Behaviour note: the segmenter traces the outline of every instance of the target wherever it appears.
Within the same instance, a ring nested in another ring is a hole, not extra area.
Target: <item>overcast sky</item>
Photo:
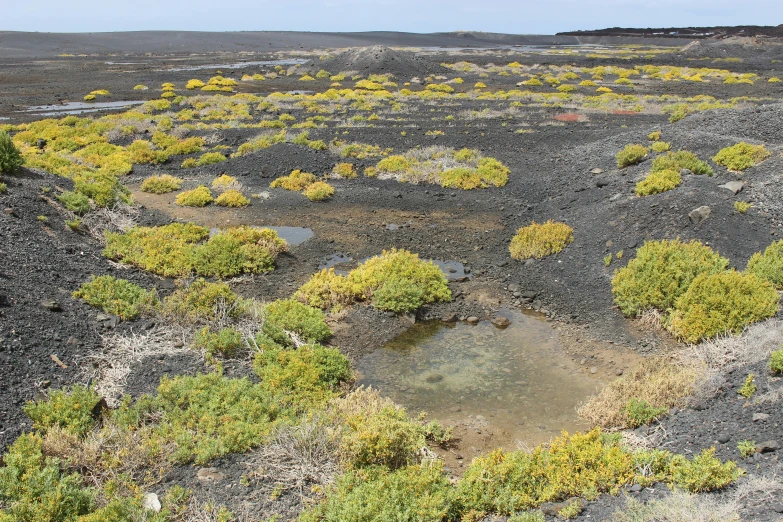
[[[468,30],[524,34],[552,34],[560,31],[612,27],[658,27],[736,25],[775,25],[783,23],[783,0],[324,0],[238,0],[230,1],[202,0],[5,0],[0,19],[0,30],[56,32],[76,32],[148,30],[238,31],[243,30],[348,31],[386,30],[416,32]]]

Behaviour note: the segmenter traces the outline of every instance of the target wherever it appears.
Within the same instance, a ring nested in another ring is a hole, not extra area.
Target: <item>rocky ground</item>
[[[570,356],[607,381],[640,356],[682,349],[664,332],[646,330],[623,317],[613,304],[610,283],[612,271],[626,262],[647,239],[697,239],[709,244],[742,270],[750,255],[783,236],[783,103],[783,88],[766,83],[732,86],[731,96],[755,96],[760,101],[737,109],[703,112],[670,124],[664,114],[588,111],[577,121],[555,119],[574,110],[556,106],[521,112],[513,118],[535,132],[519,134],[498,119],[445,121],[451,109],[424,102],[401,123],[389,121],[373,126],[330,126],[310,130],[310,139],[359,141],[401,151],[432,144],[478,149],[511,167],[509,183],[501,189],[462,191],[367,178],[332,181],[337,193],[326,203],[311,203],[297,193],[276,190],[242,210],[176,207],[172,195],[150,195],[138,191],[140,180],[153,173],[178,171],[178,165],[138,166],[125,180],[139,204],[138,222],[149,225],[187,219],[210,227],[240,224],[311,227],[315,236],[278,258],[275,272],[236,280],[233,285],[241,294],[267,300],[288,296],[330,256],[338,253],[359,261],[391,247],[406,248],[428,258],[459,261],[470,269],[471,278],[449,284],[456,300],[420,310],[418,321],[451,315],[492,319],[503,306],[540,311],[558,331]],[[144,322],[120,323],[70,296],[90,275],[115,274],[166,294],[174,282],[106,262],[97,239],[66,229],[68,216],[52,198],[70,185],[69,180],[24,170],[20,174],[1,177],[9,189],[0,202],[0,451],[30,425],[20,408],[40,392],[91,378],[93,357],[102,350],[101,336],[120,331],[142,331],[155,326]],[[0,67],[0,116],[14,123],[43,117],[23,111],[26,107],[78,100],[89,90],[106,87],[114,100],[154,99],[157,91],[133,91],[134,84],[182,83],[198,74],[213,74],[232,62],[309,58],[309,54],[224,54],[201,56],[88,56],[41,60],[7,59]],[[761,361],[720,371],[709,389],[688,408],[673,412],[653,432],[637,433],[672,451],[694,453],[716,444],[719,457],[737,459],[736,441],[747,438],[770,444],[744,464],[753,476],[779,481],[782,411],[779,381],[765,379],[768,401],[750,405],[735,394],[747,374],[766,375]],[[649,161],[618,171],[614,154],[628,143],[644,143],[652,130],[661,130],[674,149],[686,148],[707,160],[721,148],[743,140],[766,143],[773,156],[740,176],[712,163],[716,176],[685,175],[681,187],[653,197],[637,198],[633,186],[649,171]],[[334,56],[310,65],[314,70],[353,70],[395,75],[401,83],[416,75],[451,74],[440,62],[555,64],[595,65],[594,59],[577,56],[456,51],[411,54],[377,48]],[[224,171],[238,178],[248,193],[267,192],[270,181],[295,169],[324,173],[340,158],[326,152],[281,143],[251,155],[187,172],[186,186],[207,182]],[[334,322],[334,344],[354,361],[406,329],[411,320],[358,305]],[[178,467],[167,478],[237,507],[248,494],[239,482],[251,460],[238,455],[212,463],[211,468]],[[727,50],[704,44],[654,58],[655,64],[692,65],[691,57],[738,55],[745,61],[729,65],[738,72],[757,72],[766,78],[780,73],[781,45],[744,41]],[[552,218],[574,227],[574,242],[558,256],[521,263],[508,257],[508,242],[518,227]],[[195,373],[207,368],[200,356],[184,351],[143,361],[128,375],[126,391],[135,395],[153,390],[163,374]],[[713,500],[735,502],[748,520],[780,520],[780,499],[739,494],[736,487]],[[648,94],[729,96],[721,83],[644,82],[638,89]],[[300,499],[285,495],[275,503],[259,493],[253,511],[294,516],[300,507]],[[296,76],[240,87],[241,91],[262,94],[303,88]],[[622,496],[589,503],[580,518],[603,520],[624,503]],[[234,147],[256,134],[253,130],[228,128],[218,132],[218,143]],[[490,449],[498,440],[473,436],[484,427],[477,424],[462,430],[464,441]],[[627,492],[641,499],[661,497],[665,488]],[[516,80],[493,76],[490,88],[512,88]],[[754,203],[747,215],[735,212],[734,201]],[[173,70],[182,66],[222,65],[195,72]],[[623,250],[622,258],[606,268],[603,257]],[[483,109],[487,104],[472,99],[458,110]],[[706,220],[690,216],[694,208],[710,207]],[[230,72],[267,71],[272,66],[250,66]],[[722,186],[734,180],[743,183],[738,193]],[[465,73],[465,88],[480,79]],[[621,58],[600,63],[630,66]],[[373,160],[357,160],[358,167],[372,166]]]

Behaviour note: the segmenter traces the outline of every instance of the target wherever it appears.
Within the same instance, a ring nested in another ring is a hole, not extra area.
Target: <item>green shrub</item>
[[[757,387],[755,383],[755,375],[751,373],[747,377],[745,381],[742,386],[738,390],[738,394],[739,394],[746,398],[750,398],[757,391]]]
[[[646,196],[661,193],[675,188],[681,184],[681,176],[678,170],[665,170],[663,171],[656,171],[649,173],[645,179],[636,184],[635,192],[639,196]]]
[[[281,177],[276,179],[270,184],[270,188],[281,188],[294,191],[301,191],[305,189],[316,181],[316,177],[312,174],[298,170],[293,170],[290,175]]]
[[[747,325],[772,316],[777,312],[779,296],[771,284],[751,274],[745,274],[734,271],[726,271],[714,274],[703,273],[696,277],[683,295],[678,298],[675,304],[675,310],[670,319],[670,329],[679,337],[689,342],[694,343],[727,332],[739,333]]]
[[[407,158],[401,155],[392,155],[381,160],[376,166],[377,169],[383,171],[393,173],[398,173],[403,172],[409,169],[411,165]]]
[[[546,518],[542,511],[529,511],[520,514],[514,515],[509,518],[507,522],[546,522]],[[584,81],[579,84],[584,83],[589,81]]]
[[[147,178],[141,183],[141,191],[156,194],[162,194],[171,192],[179,189],[183,182],[183,179],[167,174],[160,175],[154,175]]]
[[[443,473],[442,464],[434,463],[406,467],[393,471],[382,468],[345,472],[334,485],[328,488],[326,497],[323,501],[307,511],[300,518],[300,522],[353,521],[436,522],[447,521],[455,521],[459,519],[459,508],[454,490],[447,476]]]
[[[741,458],[747,458],[751,456],[756,453],[757,449],[756,441],[745,439],[737,442],[737,450],[739,451]]]
[[[616,303],[625,316],[635,316],[647,309],[654,308],[664,311],[674,308],[676,300],[685,293],[695,278],[700,274],[714,274],[725,270],[728,265],[728,260],[718,255],[708,247],[695,240],[685,244],[678,239],[673,240],[647,241],[637,252],[636,257],[629,262],[627,266],[616,271],[612,280],[612,289]]]
[[[758,252],[753,254],[748,262],[746,271],[756,275],[756,276],[769,282],[778,290],[783,290],[783,240],[771,243],[762,253]]]
[[[616,154],[616,161],[618,168],[622,169],[628,166],[636,164],[642,161],[649,153],[649,149],[643,145],[635,144],[629,144]]]
[[[195,166],[202,166],[219,163],[225,161],[227,158],[223,154],[216,152],[209,152],[200,156],[196,162]]]
[[[196,188],[191,190],[185,191],[177,195],[176,199],[176,203],[181,206],[198,207],[203,207],[212,202],[213,198],[210,189],[205,186],[201,185]]]
[[[334,188],[326,182],[316,181],[305,188],[303,194],[311,201],[322,201],[330,198],[335,192]]]
[[[699,455],[694,456],[690,462],[684,456],[678,455],[674,456],[670,465],[673,483],[691,493],[704,492],[722,489],[745,473],[737,467],[735,462],[729,461],[722,463],[714,456],[715,447],[703,450]]]
[[[163,315],[181,323],[194,323],[207,322],[214,317],[218,307],[225,308],[228,312],[229,317],[237,317],[242,313],[241,300],[226,283],[212,283],[202,279],[196,279],[190,285],[181,287],[165,298],[162,309]]]
[[[233,208],[245,207],[250,204],[250,200],[245,196],[239,190],[229,189],[218,196],[215,200],[215,205]]]
[[[625,409],[625,413],[628,420],[628,425],[632,428],[648,424],[657,419],[669,410],[665,407],[654,407],[646,401],[633,398],[628,401]]]
[[[14,144],[10,136],[4,130],[0,130],[0,173],[13,173],[20,167],[23,165],[24,161],[21,154]]]
[[[116,176],[109,174],[97,172],[84,172],[73,177],[74,183],[74,191],[82,194],[88,197],[99,207],[110,207],[118,202],[131,203],[132,199],[127,188],[120,183]]]
[[[75,474],[64,475],[60,469],[60,462],[56,459],[44,457],[42,439],[34,434],[22,434],[9,449],[3,458],[5,466],[0,467],[0,504],[3,508],[0,512],[0,522],[65,522],[75,520],[81,515],[87,514],[94,506],[93,492],[83,486],[82,476]]]
[[[213,357],[216,355],[226,358],[234,357],[242,346],[243,341],[242,334],[233,327],[223,328],[214,333],[208,326],[198,331],[194,339],[194,348],[199,349],[204,351],[208,357]]]
[[[572,500],[567,502],[565,506],[560,509],[557,513],[558,517],[565,520],[569,520],[576,517],[583,511],[582,502],[579,498],[576,500]],[[616,83],[620,80],[618,80],[614,83]]]
[[[661,131],[653,131],[647,135],[648,140],[655,142],[659,141],[662,135]]]
[[[387,282],[373,293],[373,306],[378,309],[391,311],[397,313],[401,313],[418,310],[424,303],[423,296],[425,291],[412,281],[408,280],[394,279]]]
[[[93,410],[102,398],[92,389],[78,384],[71,387],[53,391],[46,400],[29,402],[24,407],[24,411],[33,422],[33,426],[37,431],[44,433],[53,428],[62,428],[77,436],[83,436],[95,426],[96,420]]]
[[[776,350],[771,353],[770,358],[768,365],[770,370],[773,374],[779,374],[783,373],[783,350]]]
[[[736,201],[734,204],[734,210],[741,214],[745,214],[752,206],[752,204],[745,201]]]
[[[514,259],[523,260],[530,258],[540,259],[560,252],[573,241],[573,229],[567,225],[550,220],[543,224],[533,223],[525,227],[520,228],[511,240],[509,247],[510,254]]]
[[[89,282],[82,284],[78,291],[73,293],[73,297],[83,299],[91,305],[100,308],[107,313],[119,316],[123,320],[132,319],[140,315],[154,310],[158,303],[157,294],[153,291],[148,291],[135,284],[123,279],[118,279],[107,275],[92,278]]]
[[[0,195],[3,194],[5,194],[7,191],[7,184],[5,183],[0,183]]]
[[[324,341],[331,336],[331,331],[325,321],[325,315],[320,309],[314,308],[293,299],[273,301],[265,307],[265,316],[264,333],[274,339],[278,344],[287,345],[292,343],[285,332],[292,332],[308,343],[316,343]]]
[[[742,171],[752,167],[772,155],[763,145],[752,145],[745,142],[740,142],[735,145],[721,149],[716,156],[713,157],[713,161],[718,164],[726,167],[732,171]]]
[[[339,385],[343,382],[349,381],[352,377],[349,362],[337,349],[316,345],[304,345],[294,350],[277,347],[268,347],[256,353],[253,366],[256,373],[261,379],[260,386],[288,407],[306,411],[322,405],[328,400],[335,396]]]
[[[70,211],[80,216],[89,212],[91,208],[89,198],[83,194],[70,191],[65,191],[56,198]]]
[[[652,163],[652,172],[672,170],[679,172],[683,169],[687,169],[698,175],[707,175],[712,176],[714,172],[710,166],[704,162],[698,159],[696,155],[689,151],[681,150],[683,151],[670,152],[665,155],[655,158]]]
[[[657,141],[651,145],[651,148],[654,152],[659,153],[665,152],[670,150],[671,146],[671,144],[667,142]]]

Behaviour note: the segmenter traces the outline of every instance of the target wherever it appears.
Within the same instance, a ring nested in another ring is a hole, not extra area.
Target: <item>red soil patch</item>
[[[588,121],[587,115],[582,114],[574,113],[566,113],[562,114],[556,115],[553,118],[554,120],[564,122],[584,122]]]

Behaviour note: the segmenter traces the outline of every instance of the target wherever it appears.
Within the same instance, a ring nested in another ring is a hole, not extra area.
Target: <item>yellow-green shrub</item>
[[[308,343],[317,343],[327,340],[331,335],[331,331],[326,323],[324,314],[320,309],[309,306],[293,299],[276,300],[264,308],[265,320],[263,333],[278,344],[285,346],[290,345],[291,341],[285,332],[292,332]]]
[[[327,270],[323,270],[313,275],[305,284],[300,287],[294,295],[294,298],[299,300],[314,307],[327,310],[338,309],[350,304],[355,300],[360,293],[358,289],[353,288],[347,277],[335,274],[334,269],[331,268]]]
[[[249,206],[250,200],[243,195],[241,191],[230,189],[219,195],[215,200],[215,205],[234,208]]]
[[[19,167],[23,165],[24,161],[21,154],[6,131],[0,129],[0,173],[11,173],[16,171]]]
[[[193,347],[204,351],[207,357],[213,357],[216,355],[227,358],[234,357],[243,344],[242,334],[233,327],[222,328],[215,332],[208,325],[197,332],[193,343]]]
[[[238,317],[242,312],[240,300],[227,284],[219,282],[213,283],[200,278],[187,285],[181,286],[170,295],[165,298],[161,310],[164,316],[181,324],[195,324],[208,322],[215,317],[216,308],[220,306],[225,307],[228,312],[229,317]]]
[[[648,155],[649,149],[643,145],[635,144],[629,144],[616,154],[616,161],[618,168],[622,168],[639,163]]]
[[[98,307],[108,313],[116,315],[125,320],[133,319],[139,315],[150,312],[156,307],[158,300],[155,291],[148,291],[141,287],[124,279],[119,279],[107,275],[92,278],[89,282],[82,284],[80,288],[73,293],[73,297],[83,299],[91,305]]]
[[[182,192],[176,196],[176,203],[182,206],[199,207],[203,207],[212,202],[213,198],[210,189],[203,185],[201,185],[194,189]]]
[[[732,146],[721,149],[716,156],[713,157],[713,161],[718,164],[726,167],[732,171],[742,171],[753,166],[772,155],[763,145],[752,145],[745,142],[741,142]]]
[[[745,214],[752,206],[752,204],[746,201],[740,201],[735,201],[734,206],[735,211],[741,214]]]
[[[635,316],[650,308],[666,311],[673,308],[675,303],[686,291],[696,277],[701,274],[714,274],[724,271],[728,266],[728,260],[718,255],[710,248],[695,240],[685,244],[677,239],[673,240],[647,241],[637,252],[636,257],[629,262],[627,266],[616,271],[612,280],[612,286],[615,302],[626,316]]]
[[[333,187],[327,183],[322,181],[317,181],[305,187],[303,194],[311,201],[322,201],[331,197],[335,192]]]
[[[154,175],[147,178],[141,183],[141,191],[150,193],[161,194],[171,192],[179,189],[183,181],[182,179],[168,174],[164,174],[160,175]]]
[[[202,155],[198,158],[196,162],[196,166],[203,166],[218,163],[226,160],[226,158],[223,154],[216,152],[209,152]]]
[[[635,193],[639,196],[646,196],[661,193],[675,188],[681,184],[681,176],[679,172],[674,170],[663,170],[649,173],[645,179],[636,184]]]
[[[665,152],[670,150],[671,146],[670,142],[657,141],[653,143],[652,142],[651,148],[654,152],[659,153]]]
[[[514,259],[523,260],[530,258],[540,259],[560,252],[573,241],[573,229],[565,224],[549,220],[545,223],[541,224],[534,222],[527,226],[520,228],[511,240],[509,247],[510,254]]]
[[[332,176],[344,179],[350,179],[358,177],[354,164],[345,162],[341,163],[337,163],[333,168],[332,172]]]
[[[211,185],[213,189],[218,190],[226,190],[230,188],[234,188],[236,185],[236,178],[232,176],[226,174],[222,174],[214,179]]]
[[[777,350],[771,353],[768,365],[771,372],[777,375],[783,373],[783,349]]]
[[[301,191],[303,190],[316,181],[315,175],[298,170],[293,170],[290,175],[280,177],[274,180],[270,185],[271,188],[281,188],[294,191]]]
[[[23,407],[24,411],[33,422],[33,427],[40,433],[46,433],[49,429],[61,428],[77,436],[84,435],[92,429],[96,423],[96,419],[92,411],[102,398],[92,388],[78,384],[67,388],[52,391],[46,400],[29,402]]]
[[[739,333],[747,325],[772,316],[777,312],[779,297],[773,286],[768,282],[752,274],[745,274],[734,271],[726,271],[714,274],[704,273],[696,277],[686,291],[675,303],[675,310],[671,317],[670,328],[679,337],[689,342],[694,343],[727,332]]]
[[[81,216],[89,212],[91,208],[89,198],[83,194],[70,191],[66,191],[56,197],[68,210],[80,216]]]
[[[771,243],[762,253],[758,252],[753,254],[748,262],[746,272],[754,274],[758,277],[769,282],[778,290],[783,290],[783,240]]]
[[[654,159],[652,163],[652,172],[670,170],[674,170],[678,172],[682,169],[687,169],[696,174],[701,175],[705,174],[711,176],[713,175],[713,170],[709,165],[699,159],[696,155],[689,151],[682,150],[673,153],[669,152],[664,156],[660,156]]]

